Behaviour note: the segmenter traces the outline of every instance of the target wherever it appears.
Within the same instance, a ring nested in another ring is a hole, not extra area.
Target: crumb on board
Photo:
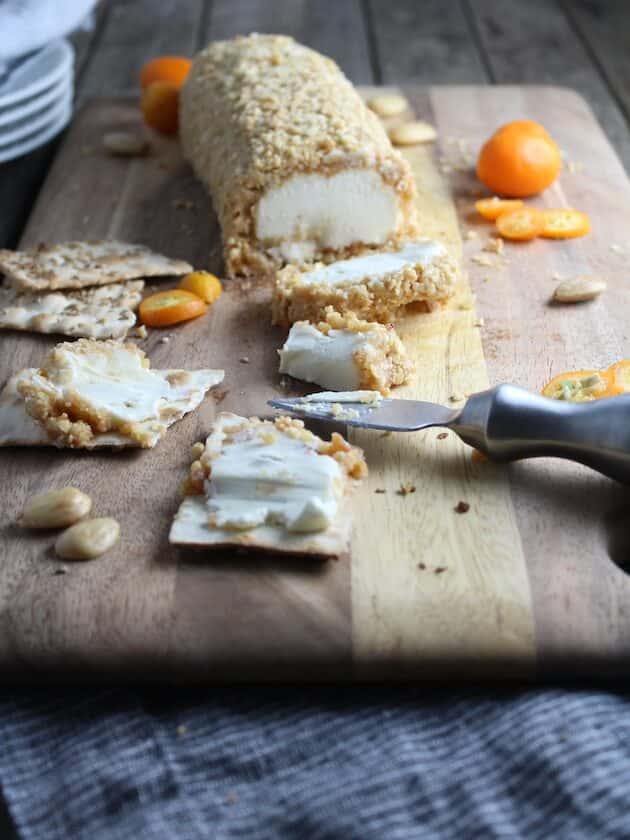
[[[470,240],[477,239],[479,238],[479,234],[476,230],[472,229],[467,229],[464,234],[463,238],[465,239],[463,240]]]
[[[470,504],[464,501],[460,500],[457,504],[454,509],[456,513],[462,514],[467,513],[470,508]]]
[[[59,565],[61,566],[56,567],[53,572],[53,575],[64,575],[68,573],[68,567],[64,565]]]
[[[195,204],[192,200],[179,198],[173,200],[172,205],[175,209],[183,209],[190,210],[195,208]]]
[[[440,574],[446,571],[447,569],[447,567],[443,566],[439,566],[434,569],[434,574]]]
[[[448,432],[442,432],[437,435],[437,439],[440,440],[446,439],[448,436]]]
[[[385,431],[379,435],[380,438],[384,438],[388,437],[392,435],[392,432],[390,431]]]
[[[449,396],[449,401],[452,402],[460,402],[466,399],[466,398],[465,394],[457,392],[453,393]]]
[[[164,336],[159,339],[159,343],[164,344],[165,344],[169,343],[170,339],[170,336]]]
[[[479,317],[481,318],[477,318],[473,323],[473,327],[483,327],[485,324],[485,320],[483,317]]]
[[[496,265],[493,259],[487,254],[475,254],[470,258],[473,263],[486,267],[493,267]]]
[[[377,494],[384,494],[386,493],[386,489],[384,488],[376,488],[374,492]]]
[[[417,564],[417,568],[421,570],[426,570],[426,565],[424,562],[420,562]]]
[[[504,252],[504,240],[499,237],[490,237],[484,246],[482,250],[489,253],[494,253],[500,255]]]
[[[239,361],[240,363],[245,364],[249,364],[250,360],[249,357],[245,356],[244,356],[239,359]]]
[[[416,490],[416,486],[409,482],[401,483],[399,489],[395,492],[399,495],[404,496],[414,493]]]

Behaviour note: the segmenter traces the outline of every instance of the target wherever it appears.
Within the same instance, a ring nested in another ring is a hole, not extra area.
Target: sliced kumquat
[[[220,296],[223,290],[222,284],[216,276],[209,272],[203,271],[196,271],[184,276],[180,282],[179,287],[196,295],[208,304],[214,303]]]
[[[523,206],[523,201],[519,199],[504,199],[494,196],[495,197],[481,199],[475,202],[475,207],[478,213],[484,218],[491,221],[495,221],[501,214],[515,210]]]
[[[173,84],[179,89],[183,84],[190,70],[192,63],[190,59],[182,56],[161,56],[147,62],[142,68],[140,72],[140,85],[143,90],[155,81],[165,81]]]
[[[140,318],[143,324],[153,327],[164,327],[195,318],[207,312],[208,306],[201,298],[189,291],[181,289],[172,289],[151,295],[142,301],[139,308]]]
[[[583,402],[595,400],[610,395],[611,379],[608,371],[588,370],[576,370],[557,375],[545,385],[542,391],[542,395],[554,399],[575,402]]]
[[[496,221],[497,230],[502,237],[510,240],[525,241],[533,239],[539,235],[543,229],[544,221],[541,211],[534,208],[524,207],[499,215]]]
[[[609,386],[610,396],[630,392],[630,360],[622,360],[610,366],[606,372],[608,376],[610,384]]]
[[[541,211],[543,216],[544,226],[540,235],[546,238],[560,239],[581,237],[587,234],[591,231],[591,224],[588,216],[580,211],[569,208],[562,208],[560,209],[549,209]]]

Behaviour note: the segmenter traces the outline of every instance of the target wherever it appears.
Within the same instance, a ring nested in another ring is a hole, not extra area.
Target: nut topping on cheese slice
[[[144,286],[143,279],[72,291],[39,293],[21,292],[9,286],[0,286],[0,328],[45,333],[58,333],[73,337],[85,337],[97,339],[123,338],[136,321],[134,310],[138,307]]]
[[[185,154],[210,192],[221,227],[227,272],[232,275],[267,273],[285,263],[335,259],[416,235],[415,184],[409,163],[392,145],[382,124],[333,61],[285,36],[255,34],[211,44],[197,55],[180,95],[180,136]]]
[[[421,303],[430,308],[444,303],[454,294],[457,278],[457,267],[441,244],[428,238],[409,242],[395,251],[376,252],[326,265],[321,264],[302,270],[289,265],[277,273],[272,304],[272,323],[287,325],[299,320],[315,322],[325,319],[327,306],[342,314],[352,312],[359,318],[386,323],[395,319],[409,303]]]
[[[344,504],[355,479],[362,479],[368,472],[361,450],[349,444],[335,432],[328,443],[305,429],[302,421],[281,417],[272,422],[222,412],[218,417],[200,458],[192,464],[186,491],[188,495],[180,507],[171,528],[170,542],[183,545],[220,547],[235,546],[278,552],[324,556],[339,556],[347,549],[351,523]]]
[[[49,246],[41,245],[34,249],[23,251],[0,250],[0,273],[4,273],[9,284],[20,290],[41,291],[61,289],[78,289],[90,286],[104,285],[137,278],[186,274],[192,271],[192,266],[184,261],[165,257],[144,246],[111,240],[112,241],[71,242]]]
[[[406,354],[405,348],[392,326],[357,319],[353,313],[343,316],[329,308],[326,313],[326,320],[315,325],[302,321],[293,324],[283,348],[278,351],[280,356],[280,372],[336,391],[349,391],[359,389],[377,390],[386,396],[392,386],[403,384],[413,372],[413,366]]]
[[[75,342],[58,344],[48,355],[40,368],[22,371],[11,379],[0,395],[0,444],[5,445],[37,443],[76,448],[94,448],[100,446],[154,446],[172,424],[199,405],[208,390],[223,380],[223,371],[150,370],[149,361],[135,345],[109,341],[102,342],[82,339]],[[18,426],[20,415],[28,417],[25,429]]]

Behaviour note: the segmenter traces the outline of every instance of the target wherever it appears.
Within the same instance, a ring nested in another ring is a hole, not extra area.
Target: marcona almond
[[[417,121],[413,121],[400,124],[391,128],[389,132],[389,136],[394,145],[403,146],[434,142],[437,137],[437,133],[434,127],[425,122]]]
[[[608,288],[606,282],[597,277],[584,275],[562,281],[556,288],[554,292],[553,299],[558,302],[563,303],[570,303],[587,301],[596,297]]]
[[[383,94],[371,98],[367,103],[369,108],[381,118],[393,116],[397,115],[405,111],[410,106],[405,97],[397,94]]]
[[[103,145],[106,151],[115,156],[124,156],[128,157],[143,156],[147,154],[149,150],[149,143],[146,137],[141,134],[127,131],[114,131],[106,133],[103,137]]]
[[[65,559],[76,560],[89,560],[100,556],[110,549],[118,540],[120,535],[120,526],[115,519],[107,517],[84,520],[72,526],[60,535],[55,544],[55,550],[57,555]]]
[[[28,501],[18,522],[23,527],[36,529],[65,528],[77,522],[89,513],[92,507],[92,501],[90,497],[75,487],[70,486],[38,494]]]

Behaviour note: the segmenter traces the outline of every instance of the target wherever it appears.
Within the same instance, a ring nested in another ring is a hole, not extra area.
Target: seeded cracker
[[[99,286],[144,277],[182,275],[192,271],[192,266],[183,260],[171,259],[142,246],[112,240],[91,242],[71,242],[49,246],[44,245],[25,251],[0,250],[0,273],[4,273],[7,282],[16,289],[24,291],[47,291],[61,289],[79,289],[91,286]]]
[[[142,279],[73,291],[39,293],[18,291],[10,286],[0,286],[0,328],[43,333],[56,333],[72,337],[85,337],[94,339],[123,338],[136,321],[134,311],[140,303],[144,283]]]

